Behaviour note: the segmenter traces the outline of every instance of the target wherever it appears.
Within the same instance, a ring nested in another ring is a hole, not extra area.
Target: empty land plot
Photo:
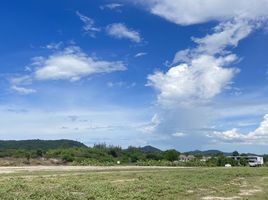
[[[14,168],[0,168],[0,171],[6,171],[6,173],[0,173],[0,199],[14,199],[18,200],[27,199],[54,199],[67,200],[79,199],[83,200],[94,199],[189,199],[213,199],[254,199],[259,200],[268,199],[268,168],[178,168],[146,167],[85,167],[71,167],[67,168],[63,167],[52,167],[26,168]]]

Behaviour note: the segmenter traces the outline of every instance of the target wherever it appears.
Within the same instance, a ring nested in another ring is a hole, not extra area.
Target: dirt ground
[[[166,169],[179,168],[177,167],[161,167],[141,166],[108,166],[110,167],[104,166],[22,166],[18,167],[0,167],[0,174],[13,173],[26,172],[30,172],[49,171],[59,171],[63,172],[82,171],[114,171],[118,170],[122,171],[127,170],[133,170],[158,169]]]

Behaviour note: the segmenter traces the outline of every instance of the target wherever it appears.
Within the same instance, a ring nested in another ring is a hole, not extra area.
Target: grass
[[[24,200],[28,199],[45,200],[51,200],[55,199],[64,200],[68,200],[113,199],[166,199],[191,199],[248,199],[259,200],[268,199],[268,168],[180,168],[176,169],[155,169],[115,171],[89,172],[83,171],[61,172],[21,172],[13,174],[0,174],[0,200]]]

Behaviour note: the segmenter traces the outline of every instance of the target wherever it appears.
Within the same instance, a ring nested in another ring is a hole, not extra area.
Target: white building
[[[249,165],[253,167],[258,166],[260,166],[264,164],[264,161],[263,157],[257,156],[249,156],[248,159]]]
[[[263,157],[259,156],[228,156],[239,162],[241,158],[243,158],[247,160],[250,167],[251,165],[251,167],[262,166],[264,164],[264,160]]]

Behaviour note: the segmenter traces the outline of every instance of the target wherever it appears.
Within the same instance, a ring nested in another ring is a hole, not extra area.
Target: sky
[[[119,145],[123,147],[152,145],[162,149],[176,149],[180,151],[216,149],[230,152],[237,150],[241,152],[268,153],[268,0],[128,0],[39,0],[2,0],[0,10],[1,15],[0,48],[0,140],[40,139],[71,139],[80,141],[90,146],[99,143],[105,143],[111,145]]]

